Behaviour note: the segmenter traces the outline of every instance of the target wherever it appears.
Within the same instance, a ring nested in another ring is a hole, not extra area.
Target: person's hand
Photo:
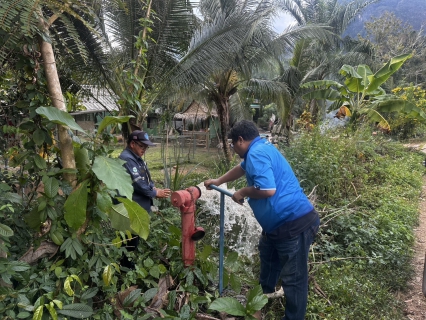
[[[232,200],[237,203],[241,205],[243,205],[244,201],[244,197],[241,193],[241,190],[239,190],[235,192],[234,193],[232,197]]]
[[[156,189],[157,193],[156,197],[159,198],[166,198],[170,196],[171,194],[171,190],[169,189]]]
[[[212,184],[219,187],[220,183],[218,179],[209,179],[204,181],[204,186],[205,186],[207,190],[212,190],[209,186]]]

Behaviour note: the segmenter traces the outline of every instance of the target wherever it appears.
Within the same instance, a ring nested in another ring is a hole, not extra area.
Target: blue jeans
[[[288,320],[303,320],[306,312],[308,292],[308,259],[309,249],[314,239],[319,227],[319,219],[305,231],[293,238],[287,239],[273,240],[266,235],[262,235],[258,246],[260,254],[261,265],[260,276],[260,283],[264,293],[271,293],[275,291],[275,286],[280,278],[285,296],[285,315],[283,319]]]

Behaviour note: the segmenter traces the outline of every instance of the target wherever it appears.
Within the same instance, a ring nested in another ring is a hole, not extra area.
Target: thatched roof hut
[[[194,100],[193,100],[186,110],[181,113],[178,113],[174,115],[174,119],[177,120],[191,120],[193,121],[197,119],[198,120],[205,120],[210,117],[217,117],[217,113],[216,110],[209,110],[209,108],[205,105]]]
[[[205,105],[194,100],[193,100],[186,110],[181,113],[174,114],[174,118],[175,124],[178,120],[183,122],[182,128],[186,130],[186,124],[192,124],[196,127],[197,123],[200,127],[200,129],[208,128],[209,124],[209,120],[212,118],[217,118],[218,116],[216,110],[213,109],[211,110]]]

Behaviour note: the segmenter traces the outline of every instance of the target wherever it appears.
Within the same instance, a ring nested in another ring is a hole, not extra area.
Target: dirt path
[[[416,273],[409,283],[409,290],[401,296],[405,304],[405,313],[408,319],[413,320],[426,320],[426,299],[423,295],[422,290],[423,269],[426,250],[426,177],[423,180],[424,183],[421,197],[419,222],[419,226],[414,230],[416,238],[414,250],[415,250],[413,261],[413,265]]]
[[[422,290],[423,271],[426,251],[426,176],[423,179],[423,186],[419,208],[420,213],[419,216],[419,226],[414,230],[416,239],[414,249],[415,251],[413,261],[412,261],[415,273],[409,284],[408,291],[405,293],[401,294],[401,300],[405,302],[405,314],[409,320],[426,320],[426,299],[423,295]],[[424,152],[425,150],[418,147]]]

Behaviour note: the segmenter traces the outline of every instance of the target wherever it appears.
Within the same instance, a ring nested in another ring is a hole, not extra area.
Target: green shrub
[[[418,220],[418,201],[421,190],[424,169],[421,164],[424,156],[418,153],[411,152],[398,143],[373,134],[368,128],[349,134],[343,129],[323,134],[316,132],[304,134],[297,138],[292,145],[284,150],[286,156],[307,193],[315,188],[316,196],[316,206],[320,213],[322,222],[314,249],[315,259],[313,267],[308,319],[403,319],[400,302],[396,301],[392,292],[403,289],[412,274],[412,268],[410,262],[414,237],[412,231]]]

